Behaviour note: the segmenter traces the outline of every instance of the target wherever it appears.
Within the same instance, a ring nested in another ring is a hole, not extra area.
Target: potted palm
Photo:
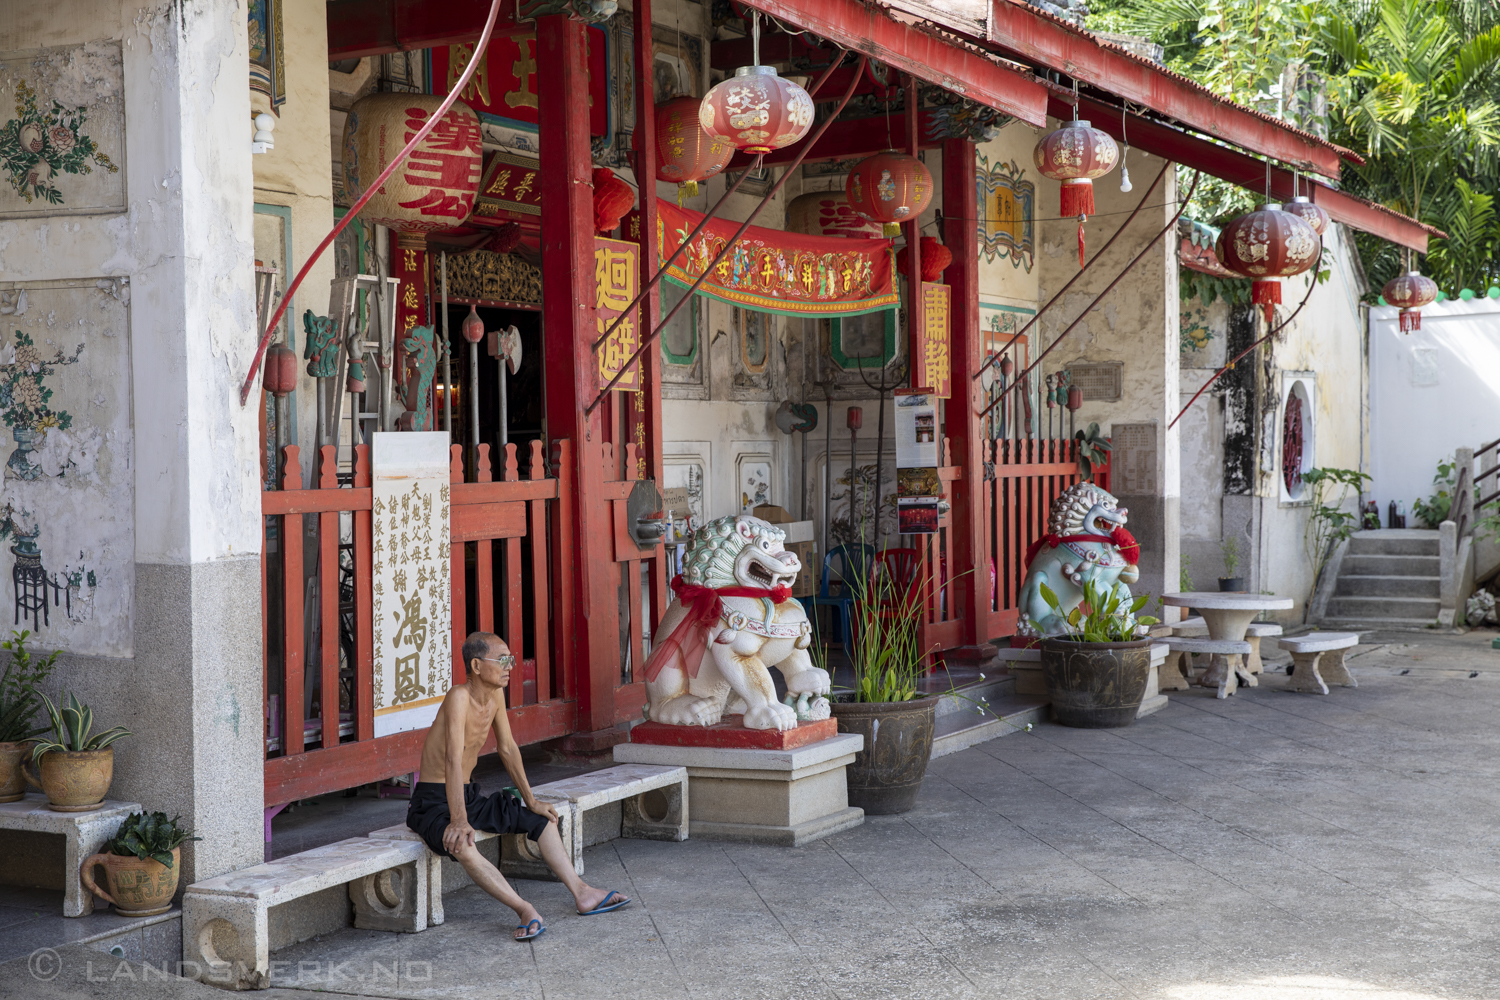
[[[1134,722],[1149,680],[1151,638],[1141,634],[1158,619],[1136,615],[1149,599],[1145,594],[1130,600],[1116,588],[1107,589],[1090,581],[1085,584],[1083,604],[1064,614],[1056,594],[1044,584],[1039,589],[1044,600],[1065,620],[1068,629],[1060,635],[1043,639],[1040,645],[1042,673],[1055,720],[1065,725],[1084,728],[1122,727]]]
[[[25,645],[30,635],[28,631],[12,632],[12,639],[0,643],[0,647],[11,653],[0,680],[0,803],[17,801],[24,796],[26,786],[21,765],[29,750],[28,741],[46,732],[46,726],[37,726],[37,713],[42,709],[42,697],[35,689],[51,672],[61,651],[55,651],[45,658],[34,658]]]
[[[49,807],[55,811],[82,812],[99,808],[112,781],[113,763],[113,743],[131,733],[123,727],[115,727],[102,733],[91,735],[93,718],[91,709],[69,694],[60,710],[45,694],[41,696],[51,722],[53,739],[37,741],[30,755],[30,765],[35,766],[38,773],[34,775],[29,766],[24,769],[25,780],[47,793]]]
[[[873,815],[901,813],[912,809],[931,756],[937,699],[918,689],[925,672],[919,634],[923,586],[902,586],[888,573],[880,570],[848,581],[855,597],[852,614],[853,649],[848,652],[853,667],[854,687],[839,693],[830,706],[840,733],[860,733],[865,744],[846,771],[849,803]]]
[[[162,812],[129,814],[113,837],[105,843],[103,852],[89,857],[81,865],[80,878],[83,887],[113,905],[117,914],[130,917],[150,916],[166,912],[170,908],[180,877],[180,844],[200,840],[178,825],[179,816],[169,820]],[[105,869],[107,892],[95,884],[92,875],[97,865]]]
[[[1244,578],[1235,574],[1239,564],[1239,556],[1238,543],[1236,537],[1228,537],[1221,543],[1221,551],[1224,564],[1225,576],[1218,578],[1218,587],[1221,592],[1239,592],[1246,590]]]

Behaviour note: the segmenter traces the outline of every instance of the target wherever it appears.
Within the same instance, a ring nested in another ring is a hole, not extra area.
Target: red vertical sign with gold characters
[[[395,318],[395,329],[398,359],[402,354],[401,342],[414,326],[427,324],[427,254],[425,250],[415,249],[410,238],[397,233],[391,233],[393,261],[392,276],[400,279]],[[404,364],[398,362],[395,371],[395,378],[398,384],[404,383]]]
[[[951,396],[951,373],[952,367],[950,321],[951,288],[945,284],[922,282],[921,287],[921,322],[917,337],[914,386],[931,390],[934,396],[945,399]]]
[[[596,329],[591,340],[598,340],[628,308],[639,292],[639,247],[637,243],[595,237]],[[639,347],[641,332],[638,326],[639,311],[637,306],[615,329],[608,340],[597,349],[599,388],[603,389],[620,371],[623,365],[633,357]],[[635,392],[641,387],[639,361],[631,365],[628,373],[614,386],[614,390]]]

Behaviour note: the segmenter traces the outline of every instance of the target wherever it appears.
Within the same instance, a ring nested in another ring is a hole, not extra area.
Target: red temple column
[[[614,691],[619,675],[619,638],[616,617],[618,569],[613,560],[611,505],[604,497],[602,405],[589,417],[583,412],[598,393],[598,371],[590,345],[596,337],[592,167],[588,103],[578,98],[588,90],[585,25],[561,15],[546,15],[537,19],[537,62],[541,196],[543,304],[547,429],[549,440],[571,439],[575,493],[558,501],[571,506],[574,536],[563,541],[573,550],[570,558],[560,559],[555,571],[573,573],[572,606],[558,608],[557,636],[572,644],[580,731],[598,731],[614,725]]]
[[[950,659],[987,661],[995,652],[987,644],[991,584],[984,521],[984,492],[989,486],[984,477],[983,422],[977,415],[982,397],[981,385],[974,378],[982,358],[979,310],[977,197],[974,144],[964,139],[950,139],[943,144],[943,205],[944,241],[954,260],[944,274],[951,289],[951,396],[945,403],[945,421],[954,463],[962,467],[962,477],[953,484],[951,528],[956,566],[951,569],[957,607],[963,620],[963,648],[951,652]]]

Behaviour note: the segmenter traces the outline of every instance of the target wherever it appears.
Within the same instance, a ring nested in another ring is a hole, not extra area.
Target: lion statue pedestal
[[[674,598],[660,624],[641,675],[646,684],[649,721],[633,728],[630,742],[613,748],[616,762],[688,767],[689,779],[689,836],[693,837],[796,846],[863,823],[863,810],[848,806],[845,770],[864,743],[858,734],[838,734],[827,700],[831,678],[810,659],[811,625],[800,602],[790,598],[790,587],[802,567],[796,555],[784,549],[785,532],[762,519],[741,515],[717,519],[698,530],[688,548],[683,573],[672,584]],[[778,700],[771,667],[783,674],[786,702]]]

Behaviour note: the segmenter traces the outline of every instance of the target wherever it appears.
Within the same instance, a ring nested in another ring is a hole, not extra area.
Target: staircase
[[[1428,627],[1437,620],[1440,608],[1439,533],[1434,530],[1408,529],[1382,529],[1356,532],[1351,538],[1340,566],[1333,596],[1329,599],[1322,625],[1356,629]]]
[[[1001,665],[997,663],[982,679],[966,670],[955,669],[951,676],[940,670],[929,678],[930,690],[943,692],[936,711],[932,757],[936,758],[965,749],[978,743],[1024,730],[1028,723],[1040,723],[1046,717],[1048,702],[1044,696],[1022,696],[1014,694],[1015,678],[1001,673]]]

